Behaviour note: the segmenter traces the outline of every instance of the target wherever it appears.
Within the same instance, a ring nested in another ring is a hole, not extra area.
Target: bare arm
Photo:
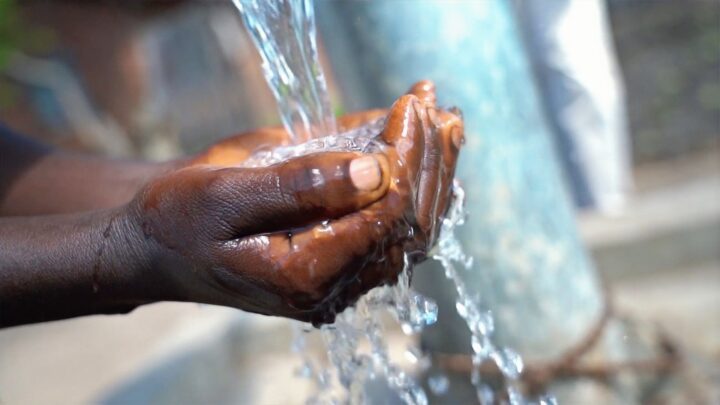
[[[3,130],[0,136],[0,327],[90,314],[127,312],[142,304],[163,300],[191,301],[230,306],[257,313],[287,317],[318,324],[332,322],[336,314],[374,286],[394,282],[403,265],[403,252],[413,252],[412,261],[422,261],[437,235],[438,225],[449,205],[453,173],[463,134],[461,117],[435,107],[432,84],[422,81],[388,111],[381,137],[382,151],[371,155],[355,152],[326,152],[297,157],[272,166],[248,169],[236,164],[248,154],[248,145],[262,146],[274,131],[260,130],[224,142],[191,160],[164,165],[100,160],[68,155],[30,143]],[[340,119],[344,131],[378,117],[376,111]],[[43,215],[39,214],[73,212],[69,214]]]
[[[0,216],[17,215],[39,215],[76,212],[115,207],[126,203],[134,196],[138,189],[150,179],[176,166],[177,162],[159,163],[101,158],[64,152],[33,141],[13,133],[8,129],[0,125]]]
[[[231,306],[260,313],[309,319],[315,308],[297,309],[291,303],[299,296],[321,302],[346,269],[346,261],[357,261],[355,244],[346,237],[339,238],[340,246],[324,259],[320,258],[316,248],[288,252],[290,236],[284,229],[304,229],[325,219],[343,217],[371,203],[384,195],[390,180],[383,172],[379,159],[357,153],[329,153],[296,158],[274,166],[252,169],[203,165],[184,168],[151,180],[129,203],[116,208],[78,213],[37,216],[0,217],[0,327],[4,327],[92,314],[125,313],[143,304],[164,300],[203,302]],[[311,279],[291,280],[278,272],[291,262],[316,260],[318,274],[324,261],[328,261],[329,268]],[[316,184],[319,175],[323,184]]]
[[[86,213],[31,217],[12,217],[0,218],[0,327],[59,319],[89,314],[128,312],[137,306],[151,301],[158,293],[158,286],[168,286],[169,279],[160,283],[150,279],[155,273],[147,271],[146,257],[139,246],[137,233],[121,210],[106,210]]]

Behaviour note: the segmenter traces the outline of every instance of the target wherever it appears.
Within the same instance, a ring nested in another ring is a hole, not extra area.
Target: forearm
[[[162,284],[152,279],[148,257],[141,247],[142,238],[130,222],[126,220],[121,210],[104,210],[91,213],[37,217],[0,218],[0,327],[52,320],[90,314],[127,312],[138,306],[161,298],[156,287]]]
[[[77,212],[115,207],[125,204],[134,196],[138,189],[150,179],[176,166],[178,163],[161,163],[107,159],[65,152],[45,146],[9,132],[7,129],[0,127],[0,197],[0,216],[9,215],[40,215]]]

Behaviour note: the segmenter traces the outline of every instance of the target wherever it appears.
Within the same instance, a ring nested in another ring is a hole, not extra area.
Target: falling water
[[[308,403],[321,404],[347,401],[354,404],[366,403],[364,390],[369,382],[381,378],[406,404],[427,404],[427,396],[418,381],[409,373],[390,361],[384,328],[379,320],[389,312],[394,318],[405,335],[416,335],[437,320],[438,306],[430,299],[419,294],[410,287],[411,263],[406,259],[404,269],[400,274],[396,285],[374,288],[354,305],[337,316],[335,323],[324,326],[318,331],[308,325],[297,323],[293,349],[303,357],[303,365],[297,374],[314,380],[318,390]],[[472,362],[474,366],[471,378],[481,404],[492,404],[496,395],[494,390],[483,382],[479,373],[479,365],[487,361],[494,362],[507,380],[506,389],[507,403],[513,405],[528,404],[516,386],[523,368],[522,358],[515,352],[497,345],[492,340],[494,326],[492,312],[482,309],[479,298],[470,292],[464,282],[458,268],[467,271],[472,267],[472,258],[465,254],[455,234],[456,227],[463,225],[465,218],[464,191],[456,181],[453,186],[453,202],[443,222],[438,243],[431,253],[433,259],[439,261],[445,271],[445,276],[453,282],[457,293],[456,311],[465,321],[471,333]],[[347,151],[374,152],[382,149],[382,141],[376,139],[383,127],[384,120],[380,119],[356,130],[312,140],[305,143],[260,152],[244,163],[249,167],[266,166],[292,158],[322,151]],[[305,352],[307,335],[320,333],[333,370],[327,370]],[[410,347],[405,355],[422,371],[428,370],[431,363],[430,358],[415,347]],[[437,396],[447,390],[448,381],[444,375],[431,375],[427,384]],[[554,400],[549,397],[539,400],[539,404],[553,404]],[[361,349],[363,342],[370,345],[370,353],[364,353]],[[338,382],[342,390],[338,396]]]
[[[243,16],[244,22],[262,58],[264,74],[270,88],[276,99],[283,124],[296,143],[336,132],[335,118],[331,110],[326,83],[318,57],[316,42],[316,31],[313,8],[310,0],[232,0]]]
[[[370,382],[381,380],[407,404],[428,404],[427,394],[413,375],[390,360],[385,332],[380,320],[387,312],[395,319],[404,335],[416,335],[437,320],[438,309],[434,301],[414,291],[410,286],[411,263],[406,256],[405,265],[396,285],[375,288],[338,316],[333,324],[321,327],[319,331],[308,325],[296,323],[293,350],[303,356],[303,364],[297,374],[315,381],[318,390],[307,402],[313,404],[348,402],[354,404],[367,403],[366,390]],[[263,58],[265,75],[277,99],[285,126],[295,137],[296,145],[260,152],[244,163],[249,167],[265,166],[295,157],[323,151],[348,151],[375,152],[382,149],[383,143],[376,138],[385,124],[383,118],[346,133],[337,134],[329,105],[325,82],[317,58],[313,10],[308,0],[275,0],[264,2],[256,0],[233,0],[243,13],[246,24]],[[471,341],[473,370],[471,378],[481,404],[492,404],[498,399],[494,390],[482,380],[479,370],[480,365],[488,361],[494,362],[505,378],[505,401],[512,405],[529,404],[517,387],[523,364],[521,357],[510,349],[498,346],[492,339],[494,325],[492,313],[482,308],[479,298],[468,290],[457,268],[470,270],[473,259],[465,254],[455,234],[456,228],[465,222],[464,191],[456,181],[453,188],[453,202],[443,222],[438,243],[430,255],[444,267],[446,277],[452,281],[457,292],[456,311],[465,321],[471,333]],[[306,354],[306,338],[319,334],[324,344],[332,369],[323,368],[319,361]],[[430,358],[416,347],[409,347],[405,354],[419,372],[427,371],[431,364]],[[448,391],[449,380],[442,373],[428,376],[428,386],[436,396]],[[554,404],[554,398],[546,397],[539,400],[539,404]],[[360,349],[363,344],[370,346],[369,352]]]

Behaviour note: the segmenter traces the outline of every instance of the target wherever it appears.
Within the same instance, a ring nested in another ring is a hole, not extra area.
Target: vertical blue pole
[[[531,359],[554,357],[579,341],[601,314],[602,297],[595,271],[578,237],[573,211],[538,100],[535,84],[508,4],[504,0],[446,1],[397,1],[380,2],[341,1],[320,1],[317,6],[322,38],[349,110],[387,106],[416,80],[431,79],[437,84],[440,105],[460,107],[464,113],[467,143],[461,154],[458,174],[468,194],[468,223],[459,231],[466,250],[475,257],[474,268],[463,275],[496,317],[496,338]],[[443,283],[441,271],[422,266],[416,270],[416,279],[441,305],[440,322],[423,333],[423,345],[430,350],[460,352],[470,351],[466,326],[454,315],[454,291]]]

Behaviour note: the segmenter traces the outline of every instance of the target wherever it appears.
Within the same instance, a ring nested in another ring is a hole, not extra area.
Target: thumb
[[[266,168],[229,168],[218,170],[217,175],[221,177],[222,190],[229,194],[222,198],[231,204],[230,223],[241,236],[269,232],[303,226],[322,220],[337,218],[362,208],[381,198],[386,193],[390,180],[387,160],[384,155],[344,152],[331,152],[314,154],[296,158]]]

